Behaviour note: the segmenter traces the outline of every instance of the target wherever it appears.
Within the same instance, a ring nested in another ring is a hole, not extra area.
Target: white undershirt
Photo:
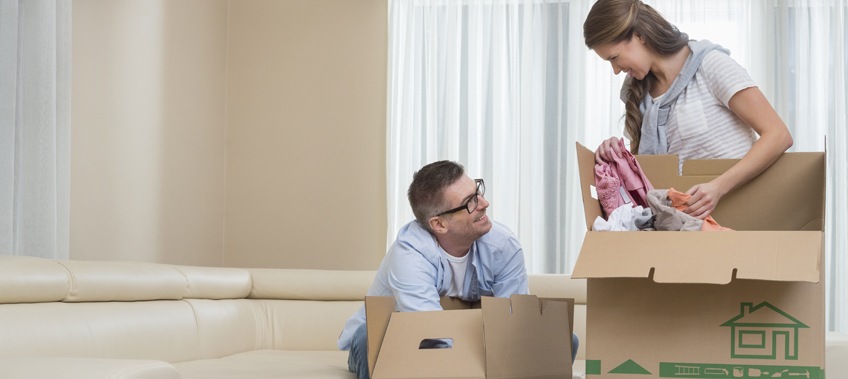
[[[468,258],[469,254],[466,254],[462,257],[456,257],[449,254],[443,249],[440,247],[441,252],[448,262],[448,266],[452,273],[452,281],[450,284],[446,295],[450,297],[460,297],[463,295],[462,291],[467,269]]]

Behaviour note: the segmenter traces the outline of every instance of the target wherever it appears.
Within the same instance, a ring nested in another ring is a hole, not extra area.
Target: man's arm
[[[398,311],[421,311],[442,310],[438,288],[439,277],[437,268],[409,245],[399,246],[392,254],[388,272],[388,282],[396,302]]]
[[[503,257],[499,269],[495,274],[495,280],[493,284],[493,292],[496,297],[508,297],[514,294],[528,294],[529,290],[528,279],[525,266],[523,250],[517,240],[511,239],[509,246],[502,251]]]

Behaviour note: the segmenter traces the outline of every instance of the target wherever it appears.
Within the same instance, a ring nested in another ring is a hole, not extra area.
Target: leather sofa
[[[28,257],[0,256],[0,379],[100,379],[155,379],[356,378],[347,369],[347,352],[336,350],[336,340],[347,317],[359,307],[373,277],[374,272],[289,269],[250,269],[185,266],[132,262],[54,260]],[[586,288],[584,280],[571,279],[565,275],[530,275],[531,292],[541,297],[570,297],[575,299],[575,331],[585,343]],[[829,333],[827,375],[831,378],[848,378],[848,336]],[[583,377],[584,351],[581,347],[574,368],[574,377]]]
[[[0,379],[100,379],[154,379],[355,378],[347,369],[347,352],[337,350],[336,340],[347,318],[360,306],[375,272],[289,269],[253,269],[201,267],[129,262],[54,260],[26,257],[0,256]],[[576,299],[575,330],[585,341],[585,281],[571,280],[566,275],[532,275],[530,284],[536,294],[543,297],[572,297]],[[582,372],[582,359],[575,370]]]

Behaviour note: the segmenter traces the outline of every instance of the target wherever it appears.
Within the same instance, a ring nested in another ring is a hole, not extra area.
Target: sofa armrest
[[[826,361],[825,370],[828,378],[848,378],[848,334],[835,332],[828,332],[826,336]]]
[[[164,361],[148,360],[85,358],[57,357],[0,357],[0,378],[9,379],[30,379],[34,378],[73,379],[83,378],[90,379],[179,379],[180,375],[174,366]]]

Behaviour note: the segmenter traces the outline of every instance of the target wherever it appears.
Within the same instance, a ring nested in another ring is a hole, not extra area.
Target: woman
[[[687,192],[691,197],[684,212],[703,220],[712,213],[722,196],[760,174],[778,159],[794,143],[786,126],[744,69],[729,57],[727,50],[706,40],[692,41],[651,7],[638,0],[599,0],[592,8],[584,24],[584,37],[586,45],[602,58],[610,63],[616,75],[623,71],[628,75],[620,95],[626,105],[625,130],[633,154],[678,154],[681,163],[688,159],[742,158],[739,162],[711,181],[693,186]],[[617,138],[613,137],[603,142],[596,151],[596,161],[610,161],[613,155],[621,156]]]

